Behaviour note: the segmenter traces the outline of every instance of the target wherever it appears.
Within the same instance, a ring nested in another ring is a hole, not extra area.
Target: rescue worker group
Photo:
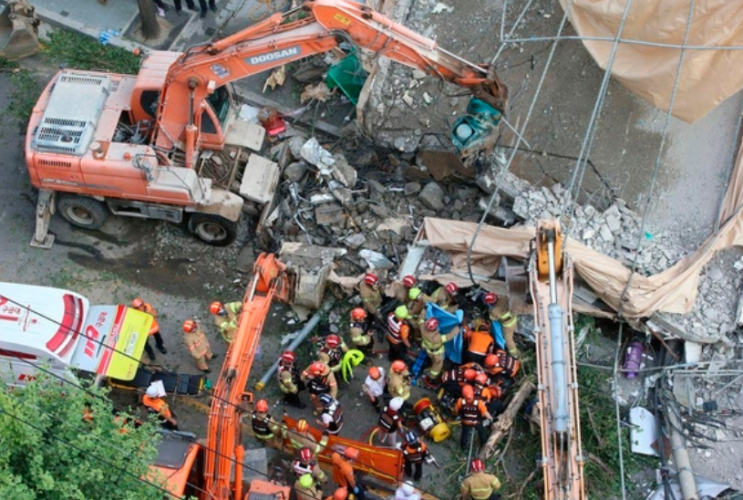
[[[436,463],[424,440],[442,441],[451,432],[450,427],[460,427],[459,446],[472,457],[487,440],[490,425],[505,408],[504,400],[521,366],[514,336],[517,318],[510,310],[507,298],[485,290],[469,290],[465,293],[453,282],[441,286],[434,282],[419,282],[412,274],[384,286],[377,274],[369,271],[359,285],[360,306],[351,309],[347,333],[352,348],[362,352],[368,368],[360,397],[367,397],[376,422],[368,443],[377,447],[390,447],[402,450],[404,479],[391,498],[398,500],[420,500],[425,492],[418,488],[424,463]],[[298,364],[297,355],[291,351],[281,353],[278,362],[277,380],[285,405],[306,409],[302,393],[307,391],[316,423],[324,432],[319,443],[310,433],[310,423],[305,419],[297,420],[296,429],[289,429],[269,414],[269,403],[263,398],[256,402],[250,419],[254,436],[266,445],[280,449],[290,443],[296,481],[293,488],[298,500],[337,500],[370,498],[355,466],[360,452],[351,446],[332,454],[332,479],[336,488],[330,496],[324,496],[323,489],[330,489],[329,480],[318,464],[317,454],[324,449],[329,435],[343,436],[343,410],[338,399],[340,375],[349,348],[341,335],[329,332],[319,339],[314,359],[304,370]],[[469,474],[460,485],[461,500],[499,500],[500,481],[485,471],[484,461],[474,457],[469,464]],[[194,319],[183,322],[184,342],[198,369],[209,372],[208,361],[214,358],[206,337]],[[213,302],[209,308],[225,341],[230,342],[237,325],[242,302]],[[420,410],[433,405],[437,401],[437,410],[449,425],[421,425]],[[165,427],[174,428],[175,420],[172,413],[152,404],[153,399],[148,392],[143,401],[150,411],[158,415]],[[410,399],[412,384],[430,392],[429,396],[415,403]],[[151,333],[158,350],[166,353],[156,322]],[[136,298],[132,306],[156,317],[154,308]],[[147,344],[146,353],[154,360],[152,348]],[[454,356],[449,355],[452,348],[458,353]]]

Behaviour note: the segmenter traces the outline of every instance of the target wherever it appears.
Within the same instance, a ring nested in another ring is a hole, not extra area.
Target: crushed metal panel
[[[652,456],[660,456],[655,448],[659,435],[658,424],[654,415],[646,409],[641,407],[635,407],[630,410],[630,422],[632,426],[630,432],[631,446],[631,450],[636,453]]]
[[[244,172],[239,191],[240,195],[257,203],[264,204],[272,200],[278,183],[280,171],[277,164],[258,155],[252,154],[249,159]]]

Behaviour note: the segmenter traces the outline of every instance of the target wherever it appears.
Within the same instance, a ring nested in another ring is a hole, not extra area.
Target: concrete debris
[[[444,12],[453,12],[454,8],[441,2],[438,2],[434,7],[432,11],[433,14],[436,14]]]
[[[327,101],[329,94],[330,96],[331,91],[328,87],[325,81],[321,81],[316,84],[307,84],[300,96],[300,103],[303,104],[306,102],[313,100],[317,100],[323,102]]]
[[[307,163],[303,161],[291,163],[284,169],[282,173],[285,179],[291,182],[299,182],[305,175],[308,169]]]
[[[365,260],[371,269],[392,269],[394,265],[386,256],[378,252],[373,251],[371,250],[365,249],[358,252],[359,257]]]
[[[321,146],[320,145],[316,138],[312,137],[303,144],[300,151],[301,157],[309,163],[318,167],[321,175],[331,175],[332,171],[331,168],[335,161],[335,159],[332,154]]]
[[[424,206],[431,210],[440,210],[444,208],[444,190],[435,182],[429,182],[418,195],[418,198]]]

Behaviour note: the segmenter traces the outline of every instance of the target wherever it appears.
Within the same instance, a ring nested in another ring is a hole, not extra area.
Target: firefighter
[[[347,500],[348,498],[348,489],[344,487],[338,487],[332,495],[327,497],[325,500]]]
[[[492,417],[483,401],[474,397],[474,388],[470,385],[465,385],[462,389],[462,397],[458,399],[455,405],[455,410],[461,419],[462,429],[460,440],[460,444],[461,448],[466,450],[469,445],[470,437],[473,430],[477,432],[481,446],[486,442],[488,435],[484,423],[486,421],[492,421]]]
[[[368,369],[368,374],[362,387],[363,392],[368,396],[371,403],[377,412],[381,411],[381,404],[385,387],[384,368],[373,366]]]
[[[302,409],[306,408],[306,404],[301,401],[298,393],[306,388],[304,383],[300,378],[299,370],[296,364],[296,356],[294,352],[290,351],[286,351],[281,354],[278,365],[277,376],[280,389],[283,394],[284,402],[292,406]]]
[[[340,336],[333,334],[327,336],[324,343],[319,352],[328,356],[328,366],[334,374],[341,370],[341,363],[344,355],[348,350],[348,348]]]
[[[170,409],[166,402],[160,397],[157,387],[150,385],[147,389],[145,394],[142,398],[142,404],[146,407],[148,414],[156,416],[163,428],[171,430],[179,430],[175,414]]]
[[[323,407],[323,409],[319,420],[315,421],[324,428],[329,435],[337,435],[343,427],[343,413],[338,400],[337,400],[326,393],[320,395],[319,399]]]
[[[439,320],[433,317],[426,320],[422,333],[422,339],[421,343],[423,348],[431,360],[431,365],[427,373],[424,377],[424,381],[430,386],[435,387],[440,384],[441,373],[443,366],[445,350],[444,344],[458,335],[460,331],[459,327],[454,328],[449,334],[445,335],[441,334],[439,330]]]
[[[463,500],[500,500],[501,495],[495,492],[501,487],[501,483],[496,476],[484,472],[485,466],[483,460],[476,458],[471,461],[470,469],[472,473],[461,483],[460,490],[461,496]]]
[[[366,326],[367,313],[362,307],[357,307],[350,312],[351,320],[349,327],[349,331],[354,347],[362,351],[366,357],[370,355],[373,348],[374,341],[373,332],[369,331]]]
[[[287,427],[285,427],[285,436],[288,436],[292,450],[297,453],[303,448],[308,448],[316,455],[322,451],[328,442],[328,437],[324,435],[319,443],[318,443],[311,433],[309,424],[306,419],[301,419],[297,421],[296,430],[291,430]]]
[[[405,362],[401,360],[398,360],[393,362],[391,366],[387,384],[388,392],[392,397],[400,397],[405,402],[410,396],[411,387],[410,374],[407,366]]]
[[[500,297],[496,294],[492,292],[487,292],[484,297],[484,302],[489,306],[489,317],[491,321],[499,321],[502,328],[507,350],[510,355],[517,358],[521,356],[515,343],[514,334],[518,321],[518,316],[512,313],[509,306],[507,297]]]
[[[206,373],[210,373],[211,371],[206,362],[217,357],[211,350],[209,342],[204,333],[198,326],[197,321],[190,319],[183,322],[182,328],[184,333],[183,338],[184,344],[191,355],[194,359],[198,369]]]
[[[379,277],[373,273],[367,273],[364,278],[363,282],[359,286],[359,291],[362,301],[363,308],[371,315],[378,316],[379,307],[382,305],[382,296],[379,285]]]
[[[408,290],[407,300],[405,302],[409,312],[409,321],[413,331],[420,335],[424,323],[426,319],[426,303],[430,301],[430,297],[424,294],[420,288],[413,287]]]
[[[461,395],[462,387],[466,384],[473,384],[478,373],[483,371],[482,367],[475,363],[468,363],[447,371],[442,376],[442,378],[444,389],[453,394],[457,395]]]
[[[420,440],[415,431],[410,430],[405,433],[405,445],[403,448],[404,467],[405,477],[411,477],[415,481],[419,481],[422,476],[422,464],[425,459],[428,464],[432,459],[426,445]]]
[[[305,474],[310,474],[318,484],[325,484],[328,480],[324,472],[315,459],[315,455],[310,448],[305,448],[300,449],[298,458],[292,462],[292,468],[298,479]]]
[[[446,285],[440,287],[434,291],[429,300],[448,312],[453,313],[459,308],[456,300],[456,296],[459,290],[458,285],[454,282],[450,282]]]
[[[465,362],[475,362],[482,365],[487,355],[492,353],[494,349],[495,343],[493,338],[489,331],[485,331],[478,329],[473,331],[469,331],[464,335],[467,342],[467,347],[464,356]]]
[[[510,355],[505,351],[500,349],[496,349],[495,352],[487,356],[486,357],[483,365],[485,370],[491,377],[502,376],[511,379],[517,374],[521,366],[521,361]]]
[[[339,452],[334,452],[331,457],[332,469],[332,474],[334,482],[341,488],[346,488],[355,495],[358,500],[366,500],[365,492],[361,487],[356,478],[352,464],[358,458],[359,454],[358,449],[351,447],[346,447],[342,456]]]
[[[410,327],[407,321],[409,313],[407,307],[403,305],[396,308],[394,312],[389,313],[387,320],[387,339],[389,346],[388,359],[393,362],[397,360],[404,360],[410,347],[409,337],[410,333]]]
[[[255,409],[251,415],[251,424],[254,435],[257,439],[271,446],[275,445],[276,437],[279,434],[280,426],[268,413],[269,408],[268,403],[264,398],[256,402]]]
[[[131,304],[132,308],[150,315],[153,317],[152,325],[148,333],[148,340],[145,344],[145,350],[150,361],[155,361],[155,355],[151,345],[149,343],[149,338],[153,337],[157,348],[162,354],[167,354],[167,353],[157,320],[157,312],[150,303],[146,303],[140,298],[133,299]]]
[[[311,364],[301,375],[301,379],[306,383],[310,394],[310,398],[314,409],[313,413],[317,416],[322,412],[323,407],[320,401],[320,395],[326,393],[336,399],[338,390],[337,383],[334,375],[330,370],[327,364],[317,361]]]
[[[311,474],[305,474],[298,479],[294,484],[293,490],[296,494],[297,500],[322,500],[322,492],[320,487],[316,483]]]
[[[503,394],[502,389],[496,385],[492,385],[489,377],[485,372],[481,372],[476,375],[475,381],[473,386],[475,398],[483,400],[490,414],[497,417],[504,409],[504,405],[500,399]]]
[[[223,339],[230,345],[233,341],[234,333],[238,325],[238,316],[242,309],[243,304],[239,301],[230,302],[225,304],[218,301],[210,303],[210,312],[214,317],[214,321]]]
[[[380,434],[380,442],[387,445],[387,439],[391,437],[391,446],[395,447],[397,443],[398,432],[402,429],[402,419],[399,412],[404,403],[403,399],[399,397],[393,397],[390,401],[384,408],[380,415],[378,422],[378,426]]]
[[[421,495],[416,491],[412,481],[406,480],[396,489],[395,494],[394,500],[421,500]]]
[[[405,275],[401,281],[397,280],[392,282],[390,286],[385,292],[388,296],[390,296],[399,303],[404,304],[408,301],[409,290],[416,285],[416,278],[412,275]]]

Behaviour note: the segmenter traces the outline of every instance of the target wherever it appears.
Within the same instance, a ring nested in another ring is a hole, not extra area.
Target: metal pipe
[[[305,325],[298,335],[286,350],[293,351],[299,346],[319,322],[322,316],[327,313],[336,302],[335,298],[332,298],[326,302]],[[268,381],[276,371],[278,367],[278,361],[275,361],[256,385],[256,389],[259,391],[263,389]]]
[[[644,41],[645,40],[619,38],[618,43],[662,48],[704,51],[709,50],[732,51],[743,50],[743,46],[739,45],[724,46],[716,45],[704,46],[706,45],[691,45]],[[538,42],[573,41],[588,41],[609,42],[613,43],[618,40],[614,37],[587,36],[571,35],[564,36],[548,36],[528,38],[509,38],[501,43],[506,44],[529,43]]]
[[[548,306],[548,314],[550,326],[550,344],[552,356],[551,365],[553,380],[550,389],[554,395],[555,412],[554,410],[555,431],[559,433],[564,433],[568,431],[568,422],[569,418],[568,409],[568,398],[566,372],[567,365],[565,359],[565,340],[563,328],[563,309],[559,304],[553,303]]]
[[[549,277],[550,299],[550,305],[557,304],[557,291],[556,280],[555,257],[555,250],[554,246],[555,240],[555,234],[554,230],[548,230],[546,236],[548,241],[547,245],[548,253],[548,267]]]
[[[673,410],[669,409],[666,413],[669,421],[671,433],[670,439],[674,459],[678,473],[678,480],[681,490],[683,500],[698,500],[697,488],[694,476],[692,470],[687,449],[686,449],[683,436],[677,429],[681,428],[681,423],[678,416]]]

